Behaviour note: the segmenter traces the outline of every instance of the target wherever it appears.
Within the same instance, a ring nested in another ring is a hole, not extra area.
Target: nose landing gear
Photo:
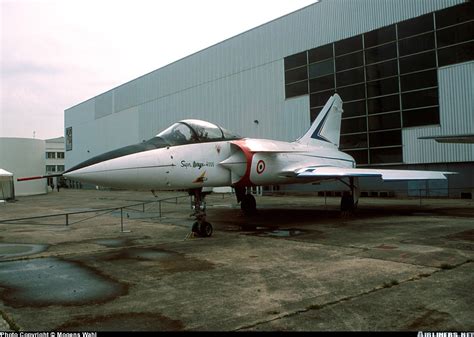
[[[194,212],[189,216],[194,216],[196,221],[193,224],[192,228],[192,232],[194,236],[206,237],[210,237],[213,233],[213,229],[212,225],[208,222],[206,220],[205,204],[204,199],[206,194],[202,192],[202,188],[198,189],[190,190],[189,194],[194,196]]]

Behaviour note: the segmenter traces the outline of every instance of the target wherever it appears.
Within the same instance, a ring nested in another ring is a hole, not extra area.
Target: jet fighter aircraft
[[[213,226],[205,220],[205,213],[199,211],[203,203],[203,188],[213,187],[232,186],[244,212],[253,212],[256,208],[255,197],[245,192],[247,187],[258,186],[317,182],[327,180],[339,180],[348,186],[350,193],[341,197],[341,210],[352,210],[358,203],[358,177],[382,178],[384,181],[407,180],[444,179],[449,172],[371,169],[357,168],[354,158],[339,150],[341,115],[343,111],[341,98],[335,93],[328,101],[306,133],[294,142],[288,142],[264,139],[243,138],[217,125],[205,121],[188,119],[177,122],[146,142],[121,148],[92,158],[69,169],[63,175],[67,178],[97,185],[118,188],[148,190],[173,190],[186,189],[195,195],[196,224],[202,236],[211,236]]]

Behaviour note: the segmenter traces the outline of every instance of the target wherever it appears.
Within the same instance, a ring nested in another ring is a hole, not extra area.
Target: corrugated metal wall
[[[246,136],[291,140],[297,138],[310,124],[307,97],[285,101],[283,58],[289,55],[443,8],[463,2],[462,0],[376,0],[324,0],[317,3],[224,41],[118,87],[65,111],[65,127],[73,126],[73,150],[66,153],[66,168],[91,156],[91,152],[83,152],[85,148],[80,142],[90,141],[95,153],[104,148],[108,150],[149,138],[174,121],[184,118],[200,118],[221,124]],[[131,131],[116,138],[117,130],[127,128]],[[125,127],[120,123],[129,123]]]
[[[429,163],[474,161],[474,146],[471,144],[450,144],[438,143],[434,140],[421,140],[417,137],[444,135],[474,134],[474,62],[468,62],[438,69],[438,76],[440,113],[440,127],[424,127],[403,129],[402,134],[404,147],[403,151],[404,157],[404,162],[408,164]]]

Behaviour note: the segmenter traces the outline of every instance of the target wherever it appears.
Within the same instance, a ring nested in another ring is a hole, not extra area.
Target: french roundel
[[[259,160],[257,164],[256,169],[257,173],[259,174],[263,173],[263,170],[264,172],[266,166],[264,161],[263,160]]]

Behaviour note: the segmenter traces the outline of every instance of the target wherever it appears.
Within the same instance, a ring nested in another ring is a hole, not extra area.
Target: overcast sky
[[[0,109],[0,137],[20,137],[46,139],[62,136],[64,132],[64,110],[94,96],[207,47],[308,5],[317,0],[98,0],[0,0],[1,8]]]

